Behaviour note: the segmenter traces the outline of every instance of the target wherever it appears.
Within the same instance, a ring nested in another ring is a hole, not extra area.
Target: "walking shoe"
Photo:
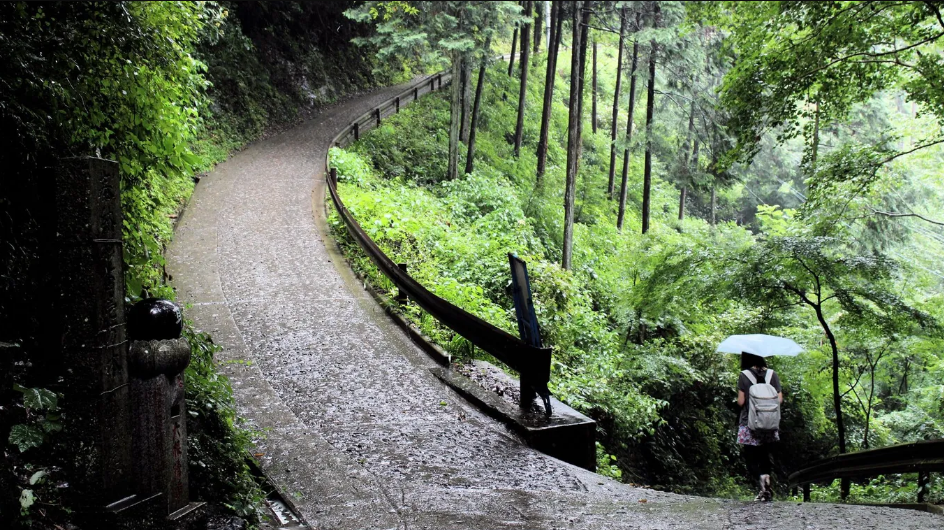
[[[760,488],[759,493],[756,495],[754,500],[757,502],[766,502],[768,493],[767,488],[767,482],[764,477],[766,475],[762,475],[759,480]]]
[[[760,476],[761,490],[762,499],[759,499],[763,502],[768,502],[772,501],[772,491],[771,484],[770,475],[766,474]]]

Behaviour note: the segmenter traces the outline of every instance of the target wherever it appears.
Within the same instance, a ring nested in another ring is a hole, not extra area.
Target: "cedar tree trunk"
[[[621,175],[621,181],[617,225],[618,231],[622,230],[624,220],[627,195],[628,179],[628,172],[630,164],[630,145],[632,138],[633,127],[634,107],[637,80],[636,73],[638,65],[638,42],[634,38],[633,49],[633,53],[631,67],[631,76],[627,120],[626,146],[623,153],[623,165]],[[636,14],[636,27],[635,31],[639,31],[640,21],[640,13]]]
[[[651,205],[651,180],[652,158],[652,125],[654,112],[655,80],[657,44],[653,39],[650,46],[649,63],[649,76],[647,86],[646,145],[644,167],[643,198],[642,211],[642,234],[647,233],[649,229]],[[658,29],[659,23],[660,6],[656,2],[653,9],[654,27]]]
[[[573,25],[570,91],[569,104],[567,158],[564,204],[565,216],[562,261],[562,268],[570,270],[572,257],[575,190],[579,153],[581,110],[580,100],[582,99],[581,88],[582,69],[580,49],[585,47],[581,41],[583,31],[581,27],[583,2],[574,2]]]
[[[461,74],[461,60],[458,53],[454,53],[452,60],[452,82],[450,83],[451,91],[450,118],[447,177],[450,180],[454,180],[458,175],[458,157],[459,137],[461,117],[461,85],[458,81]]]
[[[529,35],[530,25],[525,24],[522,28],[521,33],[522,44],[521,48],[520,71],[521,69],[518,109],[516,126],[514,140],[514,155],[516,158],[520,156],[520,150],[523,138],[523,134],[524,116],[526,101],[527,80],[529,68],[529,58],[530,44]],[[525,2],[525,11],[530,14],[532,7],[532,2],[529,0]]]
[[[548,54],[542,114],[539,140],[537,148],[537,169],[536,184],[540,184],[546,169],[550,118],[553,101],[554,86],[556,78],[556,68],[559,48],[561,39],[562,21],[562,7],[559,2],[552,2],[551,9],[551,21],[549,25],[550,35],[548,42]]]
[[[592,131],[595,135],[598,128],[598,87],[597,64],[597,59],[598,45],[595,39],[592,46],[592,115],[591,119]]]
[[[607,194],[611,201],[614,197],[616,150],[616,144],[618,129],[618,118],[619,110],[618,106],[621,88],[621,77],[626,21],[626,7],[621,10],[620,17],[620,33],[618,45],[618,51],[617,70],[612,111],[610,157]]]
[[[470,124],[465,173],[470,174],[473,170],[473,165],[475,145],[476,127],[480,106],[484,82],[486,76],[488,60],[488,52],[491,42],[491,36],[486,39],[485,46],[486,54],[483,56],[479,72],[479,76],[477,81],[475,95]]]

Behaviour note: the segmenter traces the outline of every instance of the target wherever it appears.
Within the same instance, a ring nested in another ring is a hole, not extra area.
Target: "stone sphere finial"
[[[155,298],[147,298],[135,304],[129,312],[127,321],[128,329],[128,339],[136,341],[164,340],[180,338],[182,330],[182,313],[180,307],[172,301]]]

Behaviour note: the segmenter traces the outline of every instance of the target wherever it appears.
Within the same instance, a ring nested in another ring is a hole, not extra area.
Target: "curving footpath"
[[[356,117],[404,89],[403,85],[373,92],[332,107],[291,130],[249,146],[202,179],[181,219],[167,256],[168,271],[190,318],[224,348],[218,356],[223,372],[231,378],[241,416],[262,433],[255,449],[265,473],[314,529],[541,529],[564,528],[597,529],[825,529],[829,528],[920,529],[944,528],[944,517],[901,509],[790,503],[755,504],[667,494],[621,484],[530,450],[503,426],[481,414],[428,372],[436,364],[417,349],[358,283],[326,233],[323,180],[325,152],[333,136]]]

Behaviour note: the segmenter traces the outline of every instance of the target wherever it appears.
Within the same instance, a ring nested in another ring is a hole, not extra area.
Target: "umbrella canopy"
[[[724,340],[717,348],[716,352],[738,354],[745,352],[762,357],[779,356],[795,356],[805,350],[791,339],[762,334],[751,334],[749,335],[733,335]]]

